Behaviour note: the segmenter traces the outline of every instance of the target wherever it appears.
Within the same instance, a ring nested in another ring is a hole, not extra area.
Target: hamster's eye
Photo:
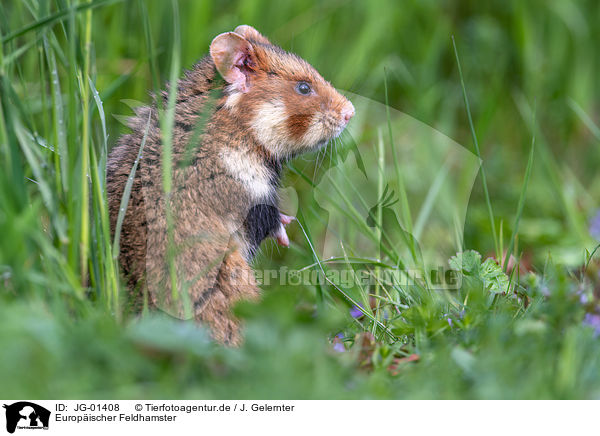
[[[310,94],[312,90],[311,86],[307,83],[303,81],[299,82],[298,82],[296,86],[296,90],[299,94],[304,95],[308,95]]]

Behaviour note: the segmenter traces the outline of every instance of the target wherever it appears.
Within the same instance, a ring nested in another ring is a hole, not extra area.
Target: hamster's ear
[[[228,32],[219,35],[212,40],[210,47],[210,55],[217,69],[225,81],[230,84],[239,91],[246,92],[249,90],[248,81],[248,74],[255,64],[253,59],[254,53],[252,46],[246,39],[234,32]]]
[[[248,25],[240,25],[233,31],[237,34],[247,39],[251,39],[257,42],[265,44],[272,45],[270,41],[266,37],[261,34],[254,28]]]

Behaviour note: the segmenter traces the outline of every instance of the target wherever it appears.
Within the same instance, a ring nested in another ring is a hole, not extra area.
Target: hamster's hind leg
[[[235,248],[232,252],[228,253],[224,258],[219,270],[213,292],[196,316],[198,320],[209,325],[214,339],[227,345],[240,346],[242,339],[240,321],[235,318],[232,312],[232,308],[239,299],[252,300],[258,299],[259,291],[253,271],[242,255],[239,249]]]

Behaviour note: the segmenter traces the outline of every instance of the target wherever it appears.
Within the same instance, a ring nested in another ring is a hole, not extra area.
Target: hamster
[[[119,261],[130,290],[133,310],[139,310],[145,299],[151,308],[160,308],[180,317],[193,317],[210,328],[213,337],[224,344],[239,345],[242,338],[239,321],[231,314],[232,305],[240,299],[257,299],[259,290],[250,264],[264,238],[273,237],[280,245],[289,246],[289,239],[284,228],[294,219],[279,212],[277,191],[284,162],[300,154],[318,149],[342,132],[354,114],[353,104],[339,93],[305,60],[276,46],[252,27],[243,25],[213,38],[207,57],[202,59],[178,81],[172,137],[172,185],[166,194],[163,188],[163,141],[157,108],[159,104],[166,106],[170,84],[153,105],[139,108],[129,122],[132,133],[123,135],[109,155],[107,166],[107,191],[111,228],[114,234],[124,189],[144,138],[145,142],[135,175],[121,231]]]

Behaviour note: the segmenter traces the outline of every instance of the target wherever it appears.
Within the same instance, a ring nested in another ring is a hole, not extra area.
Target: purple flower
[[[447,313],[443,314],[443,317],[447,319],[446,320],[451,328],[454,326],[454,319],[458,320],[462,320],[465,314],[465,310],[463,308],[460,312],[455,312],[452,314]]]
[[[354,318],[359,318],[363,316],[364,315],[363,313],[358,306],[354,305],[349,311],[350,315]],[[362,305],[359,306],[362,307]]]
[[[338,333],[334,339],[333,343],[333,347],[334,351],[339,352],[345,352],[346,350],[344,345],[342,341],[343,341],[344,336],[342,333]]]
[[[592,237],[593,237],[597,240],[600,241],[600,210],[598,210],[595,215],[590,221],[589,227],[589,231]]]
[[[575,295],[579,297],[579,300],[580,304],[585,305],[589,302],[589,299],[585,288],[582,283],[579,288],[575,293]]]
[[[584,318],[583,323],[585,325],[593,328],[595,332],[594,336],[596,337],[600,336],[600,316],[599,314],[591,313],[587,313]]]

